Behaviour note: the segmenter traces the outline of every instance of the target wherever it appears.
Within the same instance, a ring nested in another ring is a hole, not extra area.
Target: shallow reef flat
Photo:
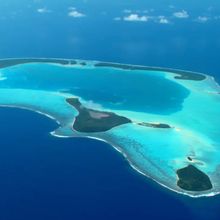
[[[43,114],[57,121],[59,127],[50,134],[60,137],[77,137],[94,138],[98,140],[107,142],[124,155],[135,170],[148,177],[170,190],[193,197],[212,196],[220,193],[220,117],[220,88],[213,77],[204,74],[187,71],[164,68],[151,67],[123,64],[81,60],[24,58],[25,59],[10,59],[0,60],[0,106],[22,108]]]

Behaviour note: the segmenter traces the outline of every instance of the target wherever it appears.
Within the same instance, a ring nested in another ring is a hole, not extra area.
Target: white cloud
[[[159,16],[159,23],[162,24],[169,24],[170,22],[168,19],[163,16]]]
[[[184,10],[181,11],[173,13],[173,16],[177,18],[188,18],[189,16],[188,12]]]
[[[85,15],[84,14],[77,11],[72,11],[67,14],[71,17],[79,18],[80,17],[84,17]]]
[[[85,17],[86,15],[76,10],[76,8],[72,7],[70,7],[69,10],[70,10],[68,14],[68,16],[72,17],[77,18]]]
[[[43,13],[41,14],[46,13],[50,13],[52,11],[50,10],[45,7],[43,8],[38,8],[37,11],[39,13]]]
[[[123,18],[125,21],[133,21],[146,22],[150,19],[149,18],[148,16],[141,16],[137,14],[131,14]]]
[[[123,17],[119,17],[119,16],[114,18],[115,21],[123,21],[121,20],[132,22],[146,22],[150,21],[161,24],[170,24],[170,20],[165,16],[161,15],[162,16],[149,16],[145,14],[146,15],[141,15],[137,13],[133,13]]]
[[[210,19],[208,17],[204,16],[201,16],[197,17],[196,21],[201,22],[199,23],[204,23],[208,21]]]

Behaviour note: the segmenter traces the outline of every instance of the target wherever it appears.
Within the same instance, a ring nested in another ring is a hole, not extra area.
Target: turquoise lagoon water
[[[189,95],[189,91],[181,85],[165,79],[165,73],[159,72],[148,71],[148,74],[143,74],[143,71],[130,71],[113,68],[95,68],[92,64],[88,63],[86,67],[78,65],[79,66],[67,66],[64,69],[62,65],[42,64],[33,63],[14,66],[1,70],[1,74],[10,80],[0,82],[2,87],[9,87],[36,90],[67,92],[78,96],[88,101],[93,101],[100,104],[104,107],[113,109],[130,110],[141,112],[149,112],[161,114],[167,114],[181,110],[183,100]]]
[[[0,94],[0,106],[6,106],[30,109],[46,115],[56,120],[61,126],[51,134],[61,137],[90,137],[103,140],[109,143],[122,153],[136,170],[149,177],[171,190],[192,196],[208,196],[218,194],[220,190],[220,185],[218,181],[218,171],[220,163],[219,134],[219,126],[220,122],[219,115],[220,104],[219,87],[212,77],[207,76],[203,81],[174,79],[177,74],[163,70],[127,70],[111,67],[95,67],[96,62],[86,61],[86,65],[66,65],[46,63],[33,63],[16,65],[1,69]],[[66,102],[66,98],[78,96],[85,106],[98,110],[110,111],[129,118],[134,122],[133,124],[118,126],[106,132],[94,133],[82,133],[72,130],[74,119],[78,114],[76,110]],[[190,192],[182,190],[176,185],[177,179],[176,170],[186,166],[192,163],[210,176],[214,189],[203,192]],[[170,125],[171,129],[152,128],[137,125],[141,122],[156,123],[164,123]],[[188,155],[194,157],[193,163],[187,160]]]

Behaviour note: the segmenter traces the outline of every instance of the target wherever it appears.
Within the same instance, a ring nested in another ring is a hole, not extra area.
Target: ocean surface
[[[171,192],[139,174],[130,167],[125,159],[109,145],[98,141],[86,139],[62,139],[53,137],[48,133],[57,127],[55,122],[41,115],[24,110],[1,108],[0,113],[0,213],[0,220],[28,220],[51,219],[55,220],[128,219],[155,219],[220,220],[220,196],[206,198],[194,199]],[[165,5],[164,1],[134,1],[98,1],[76,1],[66,0],[60,1],[42,0],[9,0],[0,3],[0,25],[1,29],[0,40],[0,58],[35,57],[53,57],[86,59],[175,68],[212,74],[220,84],[220,65],[219,61],[220,41],[220,22],[217,18],[220,14],[220,3],[216,0],[209,1],[205,0],[197,3],[182,1],[171,1]],[[165,25],[151,21],[147,22],[137,22],[115,21],[115,17],[123,17],[124,9],[136,11],[131,13],[142,13],[137,11],[153,9],[150,16],[166,16],[171,22]],[[75,7],[86,16],[79,18],[68,16],[70,7]],[[185,19],[174,18],[173,13],[183,10],[188,11],[189,17]],[[207,22],[195,22],[199,16],[208,17]]]

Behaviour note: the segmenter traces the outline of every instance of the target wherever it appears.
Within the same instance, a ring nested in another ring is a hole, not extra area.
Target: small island
[[[157,128],[167,129],[172,128],[170,125],[161,123],[154,123],[140,122],[142,123],[138,123],[138,125],[143,126]]]
[[[79,113],[74,122],[73,127],[76,131],[81,132],[91,133],[92,132],[104,132],[118,126],[129,123],[133,122],[129,119],[125,117],[119,116],[114,113],[94,110],[84,107],[80,102],[78,98],[69,98],[65,100],[75,108],[76,108]]]
[[[204,191],[212,189],[212,184],[208,176],[193,165],[188,165],[187,167],[177,170],[178,180],[177,185],[181,188],[188,191]]]

